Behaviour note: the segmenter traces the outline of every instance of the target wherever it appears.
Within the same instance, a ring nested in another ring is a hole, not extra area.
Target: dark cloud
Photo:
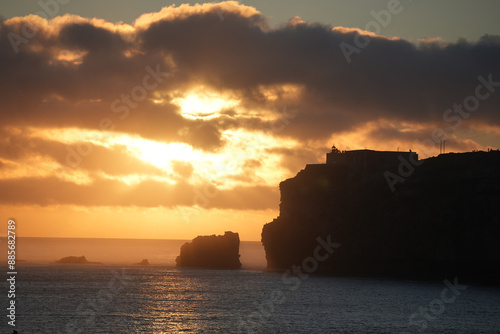
[[[252,20],[242,18],[238,21],[230,21],[220,24],[213,15],[198,16],[189,19],[161,21],[151,26],[140,34],[144,49],[150,52],[171,51],[179,70],[221,89],[238,89],[250,93],[245,97],[252,100],[256,97],[252,90],[260,85],[297,84],[304,88],[302,99],[297,103],[300,110],[300,122],[290,124],[289,131],[302,138],[311,137],[324,138],[335,132],[381,118],[412,122],[441,122],[443,112],[455,103],[462,103],[465,98],[474,93],[480,75],[486,78],[491,74],[495,80],[500,81],[500,66],[497,60],[500,55],[499,37],[486,36],[476,42],[460,41],[454,44],[423,43],[418,46],[407,41],[380,37],[370,37],[368,46],[351,55],[352,63],[348,63],[340,47],[342,42],[355,46],[356,33],[333,30],[329,27],[318,25],[290,25],[274,30],[263,30]],[[498,94],[490,97],[482,106],[482,113],[473,121],[500,123],[500,118],[495,111],[500,103],[500,98]]]
[[[63,47],[64,46],[73,49],[90,51],[92,53],[100,53],[104,54],[114,52],[116,56],[120,56],[120,52],[126,51],[126,43],[120,35],[103,28],[94,26],[90,23],[76,23],[74,24],[67,24],[59,31],[59,38]]]
[[[200,148],[206,151],[215,151],[222,146],[223,146],[223,142],[221,138],[221,132],[215,125],[203,123],[196,125],[188,127],[183,131],[181,131],[183,141],[195,147]]]
[[[276,187],[256,186],[243,187],[242,186],[227,190],[220,190],[205,186],[197,188],[182,181],[173,185],[151,180],[143,181],[134,186],[127,186],[119,181],[98,178],[90,184],[82,185],[62,181],[55,177],[45,178],[38,178],[32,177],[20,179],[6,179],[0,180],[0,203],[15,205],[36,205],[45,206],[59,204],[86,206],[114,206],[165,207],[170,208],[178,206],[191,206],[196,205],[208,209],[240,209],[261,210],[275,208],[278,203],[279,196]]]
[[[89,142],[78,142],[70,145],[51,140],[46,140],[31,136],[29,132],[16,134],[0,130],[0,134],[6,139],[0,141],[0,158],[13,161],[23,162],[28,161],[28,158],[39,156],[47,158],[50,161],[54,161],[63,166],[67,166],[68,170],[76,168],[90,173],[101,172],[113,176],[136,174],[155,175],[163,175],[162,171],[154,166],[131,156],[126,147],[122,145],[114,146],[110,148],[94,145]]]
[[[111,102],[142,83],[146,67],[161,66],[162,70],[174,74],[155,90],[167,94],[179,87],[202,84],[220,90],[230,90],[242,96],[243,104],[264,107],[270,102],[258,98],[254,89],[274,85],[294,84],[302,88],[299,101],[279,101],[299,110],[300,122],[290,122],[287,136],[320,139],[370,121],[384,119],[414,122],[440,122],[444,111],[474,93],[480,75],[486,78],[491,74],[494,81],[500,81],[500,37],[486,35],[477,42],[459,41],[453,44],[424,43],[416,45],[404,40],[369,36],[369,45],[350,55],[352,63],[347,62],[340,45],[346,43],[355,47],[356,31],[313,24],[289,24],[270,30],[263,15],[245,13],[246,7],[237,8],[234,3],[226,9],[223,22],[213,6],[202,9],[167,9],[150,24],[144,23],[135,29],[115,29],[84,19],[68,18],[51,28],[41,28],[36,37],[19,46],[19,53],[15,54],[8,38],[9,31],[21,32],[21,28],[30,18],[10,20],[3,23],[0,32],[2,78],[0,82],[4,105],[0,116],[4,124],[17,123],[62,126],[74,125],[95,128],[101,116],[109,115]],[[148,101],[141,101],[133,112],[137,115],[123,126],[123,131],[131,131],[147,137],[172,139],[181,128],[190,128],[187,142],[203,149],[212,150],[221,145],[219,130],[210,126],[202,127],[197,123],[178,117],[176,106],[162,105],[163,112],[151,111],[157,109]],[[500,117],[496,111],[500,103],[500,94],[494,94],[481,104],[481,111],[470,121],[500,125]],[[84,53],[78,65],[53,60],[61,50]],[[243,127],[253,124],[248,119],[234,121],[232,126]],[[82,99],[101,100],[91,105],[79,105]],[[47,98],[57,94],[58,100],[47,102]]]

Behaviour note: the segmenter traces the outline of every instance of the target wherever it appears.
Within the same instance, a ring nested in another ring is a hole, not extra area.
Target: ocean
[[[28,262],[17,263],[16,288],[16,328],[7,324],[8,318],[3,315],[2,333],[12,333],[15,328],[20,334],[29,333],[500,333],[500,287],[461,283],[459,278],[450,277],[438,282],[403,281],[347,277],[314,277],[303,274],[266,272],[264,253],[260,242],[242,242],[240,251],[243,270],[204,270],[174,267],[174,262],[183,241],[169,240],[65,239],[25,238],[18,241],[19,258]],[[89,261],[98,261],[104,264],[68,265],[53,263],[56,259],[71,255],[78,256],[85,255]],[[6,315],[8,285],[5,283],[3,308]],[[149,260],[150,266],[132,265],[145,258]]]

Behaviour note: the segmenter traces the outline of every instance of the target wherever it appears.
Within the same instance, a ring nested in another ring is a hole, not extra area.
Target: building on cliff
[[[360,171],[366,171],[378,169],[388,168],[399,165],[402,159],[409,161],[418,161],[418,154],[410,150],[409,152],[391,151],[377,151],[365,149],[361,150],[340,151],[334,145],[331,152],[326,154],[326,165],[337,165],[341,164],[348,165],[351,167],[355,167]]]

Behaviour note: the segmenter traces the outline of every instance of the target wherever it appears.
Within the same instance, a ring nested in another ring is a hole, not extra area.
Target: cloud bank
[[[33,15],[9,19],[0,25],[0,122],[2,134],[0,145],[0,186],[10,194],[1,196],[0,202],[45,205],[60,203],[87,205],[196,206],[196,191],[208,183],[222,185],[219,195],[208,201],[207,208],[265,209],[276,206],[277,192],[265,170],[273,165],[284,171],[275,178],[295,173],[305,164],[319,161],[333,141],[344,148],[419,149],[418,143],[433,137],[434,128],[444,128],[451,149],[459,151],[498,145],[500,130],[500,36],[486,35],[474,43],[463,40],[448,45],[436,40],[421,41],[417,44],[342,27],[332,27],[306,22],[297,17],[278,27],[271,27],[264,15],[254,8],[230,1],[217,4],[171,6],[138,18],[132,26],[68,15],[47,20]],[[151,164],[132,152],[125,141],[106,144],[108,135],[132,137],[162,143],[180,143],[207,157],[225,154],[242,162],[218,175],[216,161],[203,175],[202,167],[186,158],[163,166]],[[219,95],[232,104],[222,104],[211,113],[187,116],[180,102],[192,91]],[[340,45],[353,45],[360,36],[370,43],[359,52],[351,54],[349,63]],[[79,154],[82,159],[72,167],[68,160],[68,145],[77,153],[86,143],[94,145],[91,154]],[[86,132],[82,137],[63,137],[70,129]],[[35,173],[28,168],[28,164],[38,164],[44,170]],[[127,176],[135,178],[133,183],[124,181]],[[481,130],[486,138],[476,139]]]

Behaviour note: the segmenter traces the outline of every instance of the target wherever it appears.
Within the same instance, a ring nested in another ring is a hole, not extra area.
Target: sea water
[[[265,259],[254,257],[263,255],[260,243],[242,243],[242,261],[245,269],[245,258],[252,259],[245,270],[205,270],[173,267],[173,261],[179,250],[160,256],[156,247],[183,244],[177,241],[129,242],[129,248],[137,248],[132,252],[141,256],[122,263],[107,264],[67,265],[45,262],[30,262],[17,264],[16,299],[16,330],[22,333],[500,333],[500,288],[473,284],[466,285],[450,276],[447,281],[427,282],[384,280],[357,278],[316,277],[300,275],[264,272]],[[77,256],[85,255],[89,261],[101,261],[107,258],[118,259],[109,255],[95,256],[88,248],[86,253],[64,254]],[[138,262],[150,255],[151,266],[135,266],[127,262]],[[5,314],[1,333],[12,333],[13,328],[7,324]],[[33,240],[39,247],[50,240]],[[114,241],[106,240],[107,247],[117,247]],[[23,256],[29,261],[33,254],[25,251]],[[46,254],[59,256],[54,249]],[[29,240],[24,242],[26,249],[30,249]],[[86,243],[99,248],[93,240]],[[3,310],[8,306],[6,295]],[[85,245],[86,241],[80,240],[80,245]],[[458,286],[453,292],[449,287]]]

